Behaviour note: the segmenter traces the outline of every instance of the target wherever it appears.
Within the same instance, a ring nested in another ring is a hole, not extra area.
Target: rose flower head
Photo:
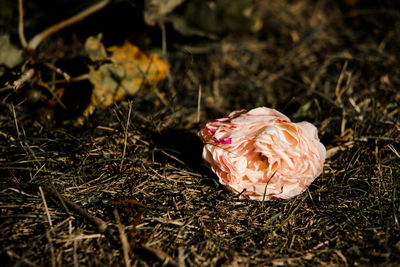
[[[292,123],[289,118],[276,110],[264,107],[260,107],[248,111],[244,110],[232,112],[227,118],[223,118],[210,122],[198,133],[204,144],[203,157],[213,171],[219,178],[220,183],[236,193],[241,193],[251,199],[258,200],[271,200],[275,198],[288,199],[304,192],[307,188],[322,172],[327,150],[319,140],[316,127],[308,122]]]

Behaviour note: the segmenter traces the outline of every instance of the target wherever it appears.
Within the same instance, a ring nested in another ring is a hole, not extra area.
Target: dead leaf
[[[21,63],[22,63],[23,57],[23,51],[19,49],[10,42],[10,38],[9,35],[0,35],[0,65],[4,65],[9,68],[13,68],[17,66]],[[0,69],[0,76],[2,76],[2,73]]]
[[[144,53],[136,46],[127,41],[121,46],[114,46],[106,49],[101,41],[101,35],[94,37],[89,37],[85,44],[85,49],[92,60],[102,62],[101,66],[89,66],[89,79],[94,86],[91,102],[87,109],[84,112],[83,117],[87,117],[96,107],[104,108],[114,103],[127,94],[131,95],[136,94],[143,86],[152,87],[156,86],[158,82],[166,77],[169,66],[167,63],[160,59],[158,54],[148,56]],[[112,54],[108,56],[107,51]]]

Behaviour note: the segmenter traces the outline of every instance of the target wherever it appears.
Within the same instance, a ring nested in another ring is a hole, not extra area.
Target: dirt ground
[[[319,266],[400,266],[400,11],[398,1],[306,0],[262,1],[251,3],[252,15],[260,26],[252,31],[236,32],[225,30],[211,37],[183,36],[166,23],[165,40],[161,28],[146,26],[139,10],[135,16],[127,15],[131,10],[126,8],[127,1],[115,1],[97,13],[49,37],[35,51],[38,61],[52,63],[74,78],[88,69],[83,48],[86,37],[102,32],[106,45],[120,45],[127,37],[145,50],[161,53],[164,39],[164,57],[170,64],[169,75],[155,88],[144,88],[106,108],[98,108],[79,126],[75,119],[88,103],[92,86],[88,81],[72,82],[65,86],[62,100],[69,108],[63,109],[34,78],[17,90],[6,88],[0,89],[0,263],[5,266]],[[224,188],[201,159],[202,144],[196,134],[208,121],[225,116],[234,110],[255,108],[260,106],[276,108],[294,121],[309,121],[317,126],[320,138],[328,151],[323,173],[304,193],[291,199],[264,202],[241,199]],[[49,24],[60,21],[50,10],[26,3],[26,17],[36,13],[27,24],[26,34],[45,27],[36,21]],[[21,77],[20,66],[6,71],[0,79],[0,87]],[[18,44],[17,11],[13,24],[1,26],[2,32],[9,32],[14,43]],[[52,69],[38,66],[45,80],[55,74]],[[38,7],[47,11],[33,13]],[[199,87],[202,101],[198,106]],[[41,101],[32,103],[36,95]]]

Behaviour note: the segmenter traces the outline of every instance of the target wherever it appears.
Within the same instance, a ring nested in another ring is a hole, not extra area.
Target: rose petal
[[[203,155],[204,160],[208,163],[219,178],[221,183],[238,193],[242,193],[252,199],[262,200],[266,191],[265,199],[270,200],[276,198],[281,198],[285,199],[293,197],[305,191],[308,186],[322,173],[323,165],[326,155],[326,149],[319,141],[316,127],[308,122],[293,123],[283,114],[275,110],[264,107],[260,107],[249,111],[242,110],[232,112],[228,118],[219,119],[209,123],[198,133],[205,145]]]

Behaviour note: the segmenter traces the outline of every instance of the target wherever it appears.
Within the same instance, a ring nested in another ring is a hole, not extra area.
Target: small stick
[[[25,265],[30,266],[36,267],[39,266],[35,264],[28,259],[26,259],[24,255],[20,256],[16,254],[16,253],[9,249],[7,249],[7,254],[10,258],[14,258],[18,259],[18,262],[13,266],[17,266],[21,264],[17,264],[23,262]]]
[[[130,118],[132,107],[132,102],[129,101],[128,103],[129,107],[128,116],[126,125],[125,130],[124,142],[124,146],[123,151],[122,158],[120,166],[120,171],[122,171],[123,164],[126,152],[127,143],[128,127],[129,129]]]
[[[389,147],[389,148],[400,160],[400,154],[399,153],[392,144],[386,146]]]
[[[54,248],[52,240],[50,233],[50,231],[46,231],[46,238],[48,239],[50,248],[51,257],[52,267],[56,267],[56,261]]]
[[[146,71],[143,71],[137,63],[135,63],[135,65],[138,70],[143,76],[143,80],[141,86],[142,88],[142,84],[145,82],[143,81],[147,81],[154,91],[157,96],[160,100],[166,107],[170,107],[170,106],[158,89],[150,80],[147,75],[147,74],[150,69],[150,67],[152,63],[152,57],[150,63],[148,66]]]
[[[197,118],[196,120],[198,124],[200,122],[200,118],[201,102],[202,91],[202,87],[203,86],[199,85],[198,94],[197,109]]]
[[[341,131],[341,136],[344,136],[346,128],[346,121],[347,123],[346,117],[346,113],[344,108],[342,111]]]
[[[106,6],[110,1],[111,0],[104,0],[95,4],[75,15],[54,25],[51,26],[45,30],[34,36],[29,42],[27,47],[29,51],[30,50],[34,51],[43,40],[52,34],[62,29],[79,21],[96,12]]]
[[[115,208],[113,212],[116,220],[122,246],[123,250],[125,265],[127,267],[131,267],[131,261],[129,255],[129,251],[130,249],[128,240],[124,230],[124,227],[121,222],[119,214],[117,210]]]
[[[167,55],[167,41],[165,25],[162,21],[159,25],[161,29],[162,37],[162,57],[164,60],[168,62]],[[172,93],[173,99],[176,95],[176,91],[173,84],[173,79],[169,69],[168,67],[166,71],[167,72],[167,76],[169,85],[171,90],[172,90]]]
[[[53,229],[52,219],[51,218],[48,208],[44,193],[41,186],[39,186],[39,189],[42,199],[45,209],[48,219],[49,224],[51,229]]]
[[[84,80],[89,79],[89,74],[86,73],[76,77],[73,77],[68,80],[64,79],[65,80],[56,80],[45,82],[49,85],[52,85],[65,83],[81,81]]]
[[[34,178],[35,180],[35,178],[44,167],[45,167],[46,163],[44,163],[37,171],[30,180],[30,183]],[[41,190],[41,189],[39,186],[40,190]]]
[[[157,96],[166,107],[170,107],[170,106],[165,98],[158,89],[158,88],[154,86],[154,91]]]
[[[19,79],[14,81],[13,83],[13,87],[16,91],[17,90],[22,87],[23,84],[27,81],[32,78],[35,72],[33,68],[32,68],[30,69],[29,69],[22,74]]]
[[[79,241],[75,239],[73,241],[73,262],[75,267],[79,267],[77,252],[78,244],[77,242]]]
[[[56,266],[56,262],[53,243],[52,240],[50,233],[51,232],[53,231],[53,225],[51,217],[47,204],[45,196],[41,186],[39,186],[39,189],[41,196],[45,209],[48,218],[48,222],[50,227],[50,231],[46,231],[46,236],[48,240],[50,248],[51,255],[51,259],[52,265],[54,267]]]
[[[54,189],[49,186],[45,187],[46,192],[53,196],[53,197],[58,198],[63,202],[70,208],[93,224],[96,229],[99,233],[103,233],[107,230],[108,226],[107,222],[90,214],[87,210],[84,209],[67,198],[57,193]]]
[[[340,86],[344,77],[345,72],[348,64],[348,61],[346,60],[343,66],[337,82],[335,90],[335,94],[337,98],[338,99],[336,99],[338,103],[342,104],[340,89]]]
[[[18,123],[15,110],[13,103],[11,106],[13,114],[15,126],[16,128],[18,138],[20,137],[20,133],[18,125]]]
[[[44,63],[45,66],[59,74],[63,76],[68,83],[70,82],[71,78],[69,74],[63,71],[59,68],[51,64],[46,62],[47,63]]]
[[[61,100],[60,96],[55,92],[54,91],[49,85],[40,80],[36,82],[36,84],[45,88],[50,92],[60,106],[66,110],[67,108],[63,102]]]
[[[166,51],[166,33],[165,24],[163,23],[159,23],[160,29],[161,27],[162,39],[162,55],[165,61],[167,59],[166,56],[167,58]]]
[[[19,0],[18,2],[19,10],[19,24],[18,28],[19,36],[22,47],[24,47],[24,49],[27,45],[27,42],[25,38],[24,31],[23,11],[23,0]]]
[[[73,262],[75,267],[77,267],[79,266],[78,261],[77,251],[78,243],[77,244],[78,240],[75,238],[73,238]],[[73,221],[69,220],[68,225],[68,233],[70,237],[71,240],[72,238],[72,234],[73,230],[72,226],[72,222]]]
[[[0,130],[0,135],[3,136],[3,137],[8,139],[13,142],[16,141],[14,140],[16,139],[11,136],[1,131]]]
[[[184,247],[183,246],[179,246],[178,249],[178,266],[181,267],[185,267],[184,249]]]
[[[0,88],[0,92],[12,89],[14,88],[12,85],[11,87],[7,81],[5,85],[7,86]]]
[[[79,267],[77,252],[78,245],[77,244],[78,241],[75,239],[74,238],[73,245],[73,259],[74,265],[75,267]]]

